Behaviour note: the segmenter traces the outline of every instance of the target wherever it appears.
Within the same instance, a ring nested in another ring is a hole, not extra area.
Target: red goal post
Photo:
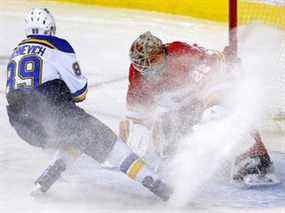
[[[228,0],[229,8],[228,6],[229,22],[229,45],[237,56],[238,48],[238,27],[241,25],[248,24],[256,21],[276,27],[280,28],[285,30],[285,0]]]
[[[237,55],[237,31],[238,17],[237,10],[238,12],[237,3],[238,0],[229,0],[229,12],[228,10],[229,16],[229,45],[233,52],[235,58]]]

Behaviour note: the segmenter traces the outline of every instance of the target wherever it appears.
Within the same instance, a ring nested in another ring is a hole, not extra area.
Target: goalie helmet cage
[[[239,42],[241,43],[242,38],[239,38],[240,35],[239,28],[250,24],[254,22],[262,23],[271,27],[275,28],[279,30],[285,34],[285,0],[228,0],[229,7],[228,8],[229,22],[228,20],[229,32],[229,45],[232,50],[235,57],[239,57]],[[263,129],[267,131],[280,133],[281,132],[285,133],[285,35],[280,45],[280,56],[277,63],[279,63],[282,67],[282,71],[278,71],[275,84],[276,88],[277,88],[275,94],[276,98],[276,102],[272,103],[272,106],[269,106],[268,114],[266,120],[263,125]]]

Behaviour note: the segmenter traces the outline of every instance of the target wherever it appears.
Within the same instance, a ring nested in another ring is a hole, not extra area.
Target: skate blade
[[[42,195],[46,194],[41,191],[41,186],[37,184],[36,184],[34,189],[30,192],[30,196],[35,197],[33,198],[38,198],[44,196]]]
[[[264,176],[256,175],[248,175],[244,177],[243,185],[248,188],[266,187],[269,187],[281,184],[281,181],[275,176],[277,175],[272,174],[268,174]]]

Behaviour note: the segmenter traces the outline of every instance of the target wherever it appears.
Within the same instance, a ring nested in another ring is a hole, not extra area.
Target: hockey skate
[[[173,189],[171,188],[166,184],[160,180],[158,180],[154,181],[152,177],[148,176],[146,177],[145,177],[142,183],[143,186],[147,188],[152,192],[159,197],[164,201],[168,201],[173,192]]]
[[[61,177],[61,173],[66,169],[65,163],[60,159],[58,159],[44,171],[40,177],[35,181],[35,187],[31,193],[31,196],[40,196],[47,192],[52,185]]]
[[[42,188],[40,184],[36,183],[35,184],[35,185],[33,189],[30,194],[31,196],[37,198],[41,197],[45,194],[42,190]]]
[[[250,156],[244,159],[237,159],[234,166],[232,178],[234,182],[242,186],[249,187],[247,188],[257,187],[272,186],[276,185],[280,183],[280,181],[274,173],[274,168],[273,163],[270,159],[269,155],[267,154],[266,154],[262,156],[258,155],[254,156]]]

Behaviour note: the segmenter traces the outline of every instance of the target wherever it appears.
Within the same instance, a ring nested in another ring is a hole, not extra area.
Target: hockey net
[[[267,107],[262,124],[262,130],[268,132],[281,133],[285,133],[285,0],[229,0],[229,43],[238,57],[242,54],[242,44],[247,40],[251,40],[249,39],[251,32],[259,30],[257,26],[265,26],[272,31],[264,31],[260,30],[259,34],[256,35],[255,39],[266,37],[272,40],[256,43],[252,42],[252,48],[256,48],[257,46],[268,52],[273,51],[276,56],[274,59],[274,64],[278,64],[279,69],[275,70],[268,70],[272,79],[269,86],[271,90],[270,95],[270,103],[267,103]],[[264,35],[273,31],[278,33],[278,37],[270,37],[270,35]],[[272,41],[272,46],[268,45]]]

